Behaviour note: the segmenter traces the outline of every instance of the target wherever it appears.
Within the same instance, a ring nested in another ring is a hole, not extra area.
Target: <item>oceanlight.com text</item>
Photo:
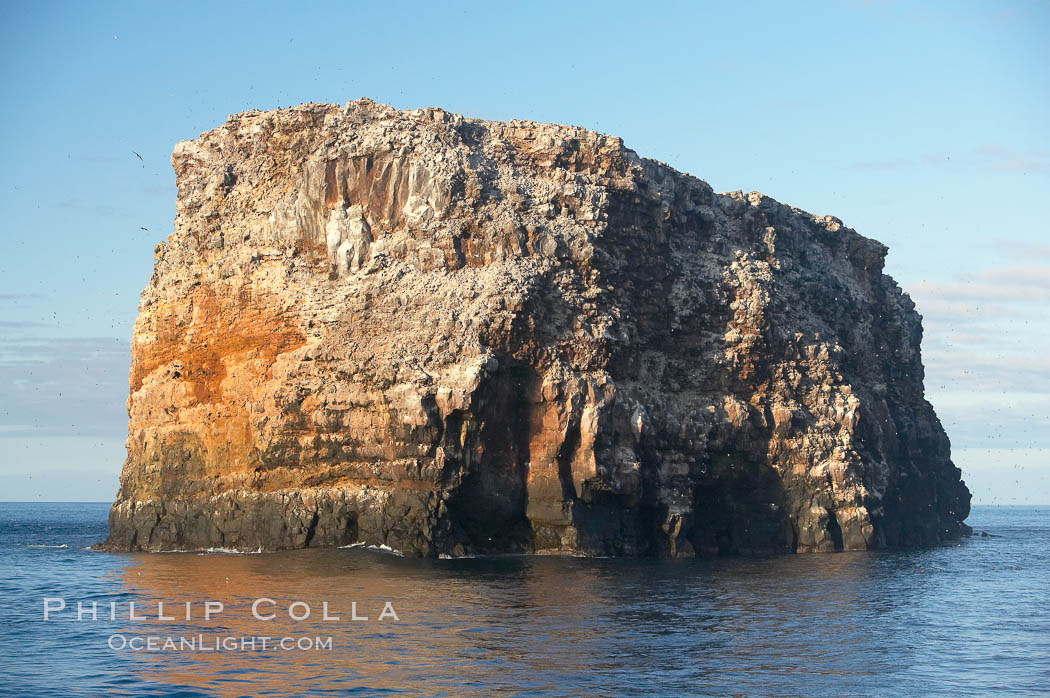
[[[109,637],[107,643],[110,649],[117,651],[146,652],[191,651],[199,652],[274,651],[331,651],[333,646],[332,637],[311,636],[287,637],[253,636],[211,636],[202,634],[181,636],[150,636],[115,634]]]

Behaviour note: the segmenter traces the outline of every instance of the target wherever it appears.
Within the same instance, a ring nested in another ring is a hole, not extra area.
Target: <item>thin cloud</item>
[[[1013,257],[1026,259],[1037,258],[1050,258],[1050,245],[1024,243],[1013,241],[1007,241],[1001,245],[1002,250],[1008,255]]]
[[[950,395],[931,398],[942,424],[948,432],[953,448],[1050,448],[1050,419],[1046,418],[1045,406],[1050,400],[1024,404],[1009,402],[978,404],[954,401]]]
[[[106,217],[113,217],[121,215],[127,215],[127,212],[119,209],[117,207],[84,200],[78,197],[69,197],[52,204],[57,208],[78,213],[85,213],[97,216]]]
[[[975,275],[977,279],[993,283],[1012,286],[1022,284],[1029,287],[1050,288],[1050,265],[1016,265],[985,270]]]
[[[1024,280],[1010,279],[1007,275],[1000,276],[991,269],[988,274],[995,278],[979,281],[968,281],[962,280],[945,282],[925,280],[912,284],[911,295],[918,303],[921,313],[925,300],[957,302],[964,301],[975,301],[991,305],[1002,301],[1025,303],[1040,302],[1050,300],[1050,286],[1042,284],[1027,284]]]
[[[963,386],[970,392],[982,392],[1050,395],[1050,358],[1016,355],[987,356],[973,353],[937,351],[925,353],[925,364],[932,377],[946,385]]]
[[[0,328],[7,329],[23,329],[44,327],[45,323],[34,321],[0,321]]]
[[[1006,255],[1024,262],[994,266],[943,281],[925,280],[909,286],[924,323],[923,356],[926,392],[955,446],[978,447],[1029,447],[1050,445],[1050,356],[1038,349],[1050,341],[1043,317],[1050,297],[1050,265],[1040,264],[1038,255]],[[1032,252],[1020,243],[1004,243],[1000,250]]]
[[[986,318],[991,314],[998,318],[1019,315],[1018,311],[1008,304],[1002,303],[993,303],[968,300],[940,299],[933,295],[932,299],[924,297],[919,305],[920,312],[926,319],[933,318],[938,322],[949,322],[963,321]]]
[[[986,144],[963,151],[955,152],[935,151],[889,158],[855,161],[852,166],[857,169],[893,170],[916,169],[926,167],[959,166],[975,169],[986,172],[1025,174],[1050,174],[1050,153],[1043,151],[1020,152],[999,144]]]
[[[125,404],[128,388],[128,368],[130,361],[130,347],[127,341],[104,337],[58,338],[34,337],[5,338],[0,344],[0,394],[4,395],[0,410],[0,437],[88,435],[93,436],[119,436],[125,430],[127,418]]]
[[[1020,153],[1004,146],[996,144],[989,144],[979,147],[976,151],[976,156],[985,168],[997,172],[1020,173],[1037,173],[1050,172],[1050,154],[1040,151],[1035,151],[1028,153]]]
[[[128,354],[130,344],[125,340],[106,337],[48,337],[31,336],[6,338],[0,344],[0,363],[36,363],[75,358],[82,359],[92,359],[107,356]]]
[[[941,348],[933,351],[924,348],[925,384],[928,398],[934,406],[954,445],[968,447],[1050,447],[1050,359],[1024,354],[996,354],[976,345],[973,351]]]
[[[858,161],[852,164],[856,169],[871,169],[875,170],[898,169],[912,167],[916,164],[916,160],[900,158],[901,159],[867,160]]]

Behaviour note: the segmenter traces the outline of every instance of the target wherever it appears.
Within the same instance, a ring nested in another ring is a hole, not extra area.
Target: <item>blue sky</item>
[[[342,103],[363,95],[404,109],[432,105],[488,119],[522,118],[581,125],[623,137],[631,148],[709,181],[718,190],[757,190],[817,214],[829,213],[890,246],[887,269],[916,300],[924,317],[928,396],[942,418],[978,503],[1050,503],[1050,333],[1046,321],[1050,294],[1050,41],[1050,2],[947,2],[922,4],[876,0],[816,3],[303,3],[239,3],[3,2],[0,16],[0,331],[0,499],[112,499],[123,455],[129,341],[139,292],[150,276],[153,246],[172,231],[175,191],[169,156],[175,143],[221,124],[229,113],[319,101]]]

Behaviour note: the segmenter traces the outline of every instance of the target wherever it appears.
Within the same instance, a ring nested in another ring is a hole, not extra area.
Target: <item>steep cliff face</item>
[[[827,216],[816,217],[756,193],[715,194],[706,183],[634,154],[619,139],[578,128],[524,122],[490,123],[429,109],[402,112],[363,99],[344,106],[318,104],[232,116],[224,125],[174,149],[178,196],[174,235],[157,247],[154,273],[142,296],[133,338],[128,453],[106,545],[111,549],[256,548],[382,544],[421,556],[516,551],[682,556],[739,551],[824,551],[935,543],[964,532],[970,496],[949,458],[949,441],[923,393],[920,319],[909,297],[882,271],[886,248]]]

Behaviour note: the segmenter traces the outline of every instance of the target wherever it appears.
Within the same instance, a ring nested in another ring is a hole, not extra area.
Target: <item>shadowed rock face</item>
[[[142,296],[133,338],[128,456],[110,519],[109,549],[264,548],[381,544],[422,556],[513,551],[666,556],[759,551],[800,552],[932,544],[965,533],[970,495],[950,459],[948,439],[923,393],[920,318],[908,296],[882,271],[886,248],[828,216],[816,217],[756,193],[715,194],[706,183],[633,153],[619,139],[576,128],[527,122],[489,123],[430,109],[402,112],[363,99],[342,107],[320,104],[237,115],[197,140],[177,144],[172,160],[179,184],[175,233],[157,247],[154,273]]]

